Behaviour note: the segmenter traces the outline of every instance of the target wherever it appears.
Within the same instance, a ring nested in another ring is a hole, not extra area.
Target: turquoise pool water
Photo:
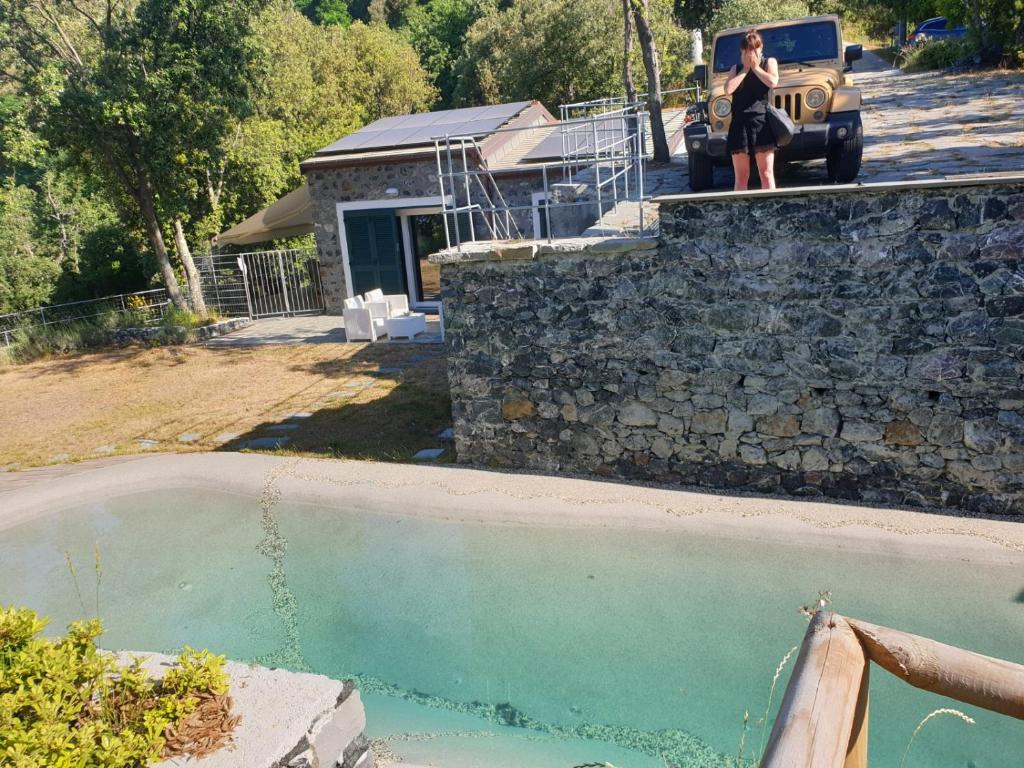
[[[168,651],[186,644],[209,647],[236,659],[361,679],[371,733],[411,762],[434,762],[447,768],[566,766],[602,759],[622,768],[656,768],[662,759],[685,766],[730,765],[736,754],[745,709],[750,713],[745,754],[756,757],[771,677],[780,659],[801,639],[806,623],[796,610],[825,588],[833,590],[835,610],[1024,663],[1024,570],[1018,567],[857,552],[835,547],[816,549],[752,540],[698,536],[677,531],[505,527],[381,515],[282,503],[265,512],[254,498],[184,490],[116,498],[39,519],[0,533],[0,603],[28,604],[61,626],[82,613],[64,562],[65,549],[74,557],[86,606],[94,604],[91,566],[94,541],[101,547],[103,568],[100,602],[108,647]],[[919,734],[907,766],[1024,766],[1024,724],[965,706],[977,725],[938,719]],[[923,715],[952,702],[908,687],[875,668],[871,684],[871,764],[896,767],[910,734]]]

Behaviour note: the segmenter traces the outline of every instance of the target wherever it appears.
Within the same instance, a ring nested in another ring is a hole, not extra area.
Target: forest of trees
[[[623,7],[641,2],[658,48],[663,88],[682,87],[691,69],[690,28],[710,33],[729,25],[837,11],[857,34],[882,37],[898,18],[921,19],[942,12],[971,21],[1001,45],[1024,40],[1021,0],[681,0],[229,0],[5,0],[0,6],[0,313],[165,284],[180,307],[185,305],[194,251],[206,250],[213,236],[300,184],[299,162],[324,145],[380,117],[414,111],[536,98],[555,111],[560,103],[623,92]],[[636,90],[647,90],[639,46],[631,54]]]

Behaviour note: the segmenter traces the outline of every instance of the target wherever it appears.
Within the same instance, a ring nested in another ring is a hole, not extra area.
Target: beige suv
[[[843,45],[839,18],[835,14],[762,24],[756,27],[764,41],[764,55],[778,60],[780,79],[771,96],[776,106],[786,111],[798,128],[791,142],[777,152],[780,163],[825,157],[829,181],[839,183],[853,182],[860,170],[863,146],[863,131],[860,113],[862,101],[860,90],[854,87],[849,73],[854,62],[862,57],[862,45]],[[714,38],[710,65],[699,65],[695,71],[695,78],[706,91],[706,100],[691,109],[694,119],[685,129],[690,185],[695,192],[712,187],[714,166],[731,164],[725,148],[731,117],[731,97],[724,93],[729,70],[740,62],[740,42],[751,27],[722,30]]]

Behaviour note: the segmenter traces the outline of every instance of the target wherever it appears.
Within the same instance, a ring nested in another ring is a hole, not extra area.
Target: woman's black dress
[[[743,152],[751,155],[760,150],[773,150],[777,148],[777,142],[766,115],[770,89],[750,70],[732,95],[732,118],[727,137],[727,149],[730,154]]]

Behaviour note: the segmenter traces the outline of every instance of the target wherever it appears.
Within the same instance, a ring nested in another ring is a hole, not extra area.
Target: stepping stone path
[[[404,367],[380,367],[377,371],[377,373],[387,375],[397,375],[403,373],[405,369]]]
[[[413,459],[415,461],[430,461],[438,459],[444,454],[445,450],[444,448],[430,448],[426,449],[423,449],[414,454]]]
[[[265,437],[255,438],[245,441],[241,446],[242,448],[259,449],[276,449],[285,446],[290,442],[289,438],[283,437]]]
[[[454,431],[452,427],[448,427],[440,432],[437,436],[438,439],[446,441],[450,441],[454,440]]]
[[[111,454],[115,452],[115,447],[110,445],[103,445],[94,449],[94,453],[101,454]]]
[[[183,434],[178,437],[178,441],[182,443],[194,443],[200,440],[202,436],[201,433],[195,432],[189,432]]]
[[[50,461],[53,463],[63,463],[68,461],[70,457],[68,453],[58,453],[50,457]]]
[[[139,448],[145,450],[150,450],[155,448],[159,445],[159,441],[154,439],[140,439],[136,442]]]
[[[288,420],[301,420],[310,418],[314,415],[310,412],[298,412],[292,414],[288,416]]]
[[[221,433],[214,438],[214,441],[219,444],[223,444],[231,442],[236,440],[240,437],[240,433]]]

